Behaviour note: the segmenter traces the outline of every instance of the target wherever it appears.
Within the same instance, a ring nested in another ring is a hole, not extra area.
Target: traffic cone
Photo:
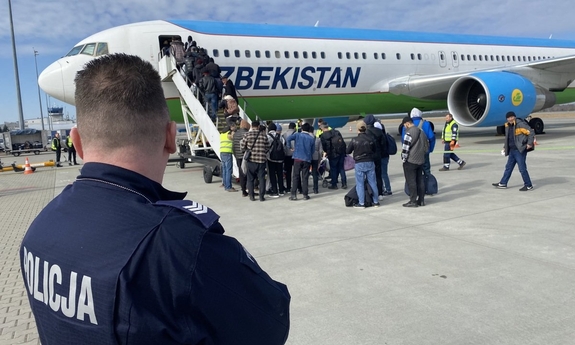
[[[33,171],[30,165],[28,158],[26,157],[25,163],[25,167],[24,174],[32,174],[33,172]]]

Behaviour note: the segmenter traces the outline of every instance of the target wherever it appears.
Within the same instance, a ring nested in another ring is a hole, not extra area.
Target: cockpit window
[[[79,53],[82,49],[85,46],[81,45],[73,48],[72,49],[69,53],[66,54],[66,56],[73,56],[79,54]]]
[[[94,55],[94,52],[96,47],[96,43],[89,43],[91,44],[86,44],[83,49],[82,48],[81,54],[90,55]]]
[[[107,43],[100,42],[97,47],[96,54],[96,56],[99,56],[108,54],[108,47]]]

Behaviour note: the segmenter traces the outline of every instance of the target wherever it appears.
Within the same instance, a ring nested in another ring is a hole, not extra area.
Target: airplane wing
[[[451,86],[455,81],[464,76],[479,72],[501,72],[503,71],[516,73],[530,80],[535,84],[550,91],[562,91],[572,83],[575,78],[575,55],[538,61],[504,67],[462,72],[456,72],[448,74],[426,75],[411,75],[375,85],[373,89],[388,89],[390,93],[409,96],[423,99],[436,100],[446,99]]]

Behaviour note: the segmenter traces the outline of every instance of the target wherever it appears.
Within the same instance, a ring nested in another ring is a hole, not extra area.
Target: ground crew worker
[[[220,157],[222,165],[222,176],[223,184],[225,191],[230,192],[237,192],[237,190],[232,187],[233,160],[233,133],[235,130],[235,125],[232,125],[232,128],[228,127],[224,128],[224,131],[220,135]]]
[[[75,165],[79,165],[77,162],[76,155],[76,151],[74,147],[72,139],[70,135],[68,135],[66,142],[68,149],[68,158],[69,164],[70,166]]]
[[[61,163],[60,165],[61,153],[61,147],[60,134],[56,132],[53,139],[52,140],[52,144],[51,146],[52,150],[56,152],[56,167],[62,167]]]
[[[448,171],[450,167],[450,161],[453,160],[459,165],[458,170],[461,170],[466,164],[466,162],[462,160],[453,152],[456,146],[459,136],[458,125],[451,114],[447,114],[445,117],[446,122],[441,136],[442,142],[444,144],[443,167],[438,170],[441,171]]]
[[[71,135],[78,154],[84,161],[80,176],[45,207],[31,225],[23,240],[20,250],[21,266],[28,295],[42,344],[285,344],[289,329],[289,294],[285,285],[274,281],[260,268],[256,261],[236,239],[225,235],[217,213],[202,204],[184,199],[186,194],[169,191],[161,186],[168,157],[176,151],[176,124],[170,120],[159,74],[151,64],[138,57],[122,54],[111,54],[90,61],[75,77],[76,92],[77,128],[72,128]],[[123,138],[110,148],[108,137]]]

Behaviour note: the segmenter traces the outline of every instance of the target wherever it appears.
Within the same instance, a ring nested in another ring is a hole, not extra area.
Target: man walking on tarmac
[[[62,167],[61,163],[60,165],[61,153],[61,147],[60,134],[57,132],[56,132],[53,139],[52,140],[52,144],[51,146],[52,150],[56,152],[56,167]]]
[[[447,114],[445,117],[446,122],[441,136],[442,142],[444,144],[443,167],[438,170],[441,171],[449,171],[450,165],[450,161],[453,160],[459,165],[458,170],[461,170],[466,164],[466,162],[462,160],[453,152],[457,143],[459,135],[458,125],[451,114]]]

